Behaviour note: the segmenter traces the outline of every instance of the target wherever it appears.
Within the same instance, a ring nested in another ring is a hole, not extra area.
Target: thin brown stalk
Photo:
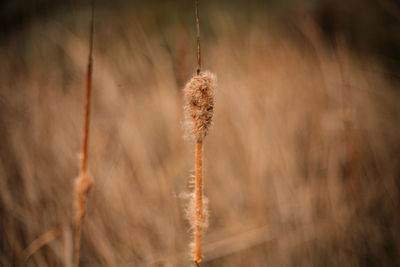
[[[81,172],[87,172],[87,162],[88,140],[89,134],[90,112],[90,105],[91,95],[92,79],[93,61],[92,57],[93,45],[94,23],[94,7],[92,4],[91,17],[90,30],[89,53],[87,69],[86,76],[86,90],[85,103],[84,126],[84,130],[82,150],[82,157]]]
[[[90,107],[92,80],[93,61],[92,57],[93,49],[94,21],[94,5],[92,1],[90,26],[90,30],[89,53],[87,69],[86,76],[86,92],[85,97],[84,120],[84,126],[82,150],[81,168],[79,177],[76,180],[75,189],[77,209],[76,224],[74,243],[74,266],[79,267],[80,253],[80,248],[82,227],[85,210],[86,203],[88,196],[92,183],[89,177],[87,172],[88,150],[89,133],[90,115]]]
[[[83,216],[79,216],[79,214],[77,217],[75,233],[74,242],[74,266],[78,267],[79,266],[80,254],[80,248],[81,236],[82,222]]]
[[[195,216],[195,230],[194,228],[195,245],[193,259],[197,266],[199,266],[202,256],[202,241],[203,223],[204,221],[203,214],[203,161],[202,157],[203,151],[203,141],[196,141],[195,158]]]
[[[201,59],[200,42],[200,32],[199,15],[199,0],[195,0],[195,11],[196,19],[197,45],[197,74],[199,75],[201,71]]]

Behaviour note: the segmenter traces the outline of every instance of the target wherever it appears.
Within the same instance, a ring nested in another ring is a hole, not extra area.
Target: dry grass
[[[326,49],[317,28],[310,22],[299,23],[295,36],[281,31],[255,11],[250,22],[230,13],[216,10],[210,13],[202,29],[203,65],[218,74],[217,104],[215,108],[215,125],[205,144],[205,185],[210,204],[210,227],[204,239],[202,266],[393,266],[399,264],[400,233],[399,222],[398,165],[400,108],[398,91],[385,77],[381,67],[371,58],[359,58],[342,43],[335,49]],[[182,95],[177,82],[187,72],[174,63],[180,54],[175,50],[182,39],[189,40],[188,47],[195,47],[193,27],[182,30],[185,24],[173,20],[158,25],[147,10],[125,8],[115,13],[99,9],[95,44],[96,70],[93,74],[93,110],[91,124],[91,168],[97,186],[91,193],[82,239],[81,266],[187,266],[188,225],[181,211],[185,203],[178,195],[187,191],[187,172],[192,166],[192,150],[182,139]],[[0,228],[1,233],[0,266],[12,266],[24,256],[25,249],[38,237],[56,227],[61,229],[58,237],[40,248],[26,261],[25,266],[72,266],[71,177],[75,176],[77,156],[81,143],[82,91],[87,52],[87,32],[80,22],[87,21],[87,12],[77,13],[37,22],[2,45],[0,125]],[[187,58],[186,66],[195,66],[194,55]]]

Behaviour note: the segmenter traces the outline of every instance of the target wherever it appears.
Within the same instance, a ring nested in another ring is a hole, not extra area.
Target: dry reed
[[[85,98],[84,121],[84,127],[82,151],[81,168],[80,173],[78,177],[75,182],[75,186],[76,208],[76,224],[74,244],[74,265],[77,267],[79,266],[80,254],[80,244],[83,220],[85,213],[86,208],[85,208],[89,192],[92,186],[92,182],[89,176],[87,171],[88,149],[89,133],[90,111],[90,104],[92,81],[93,60],[92,57],[93,45],[94,23],[94,6],[92,1],[91,14],[90,29],[89,54],[87,67],[86,80],[86,93]]]
[[[195,7],[197,38],[197,73],[186,85],[184,91],[185,128],[187,137],[195,141],[195,174],[194,191],[191,195],[191,199],[188,210],[188,215],[194,240],[191,244],[192,259],[197,267],[199,266],[202,259],[202,236],[207,224],[208,218],[207,201],[203,196],[203,140],[207,135],[212,124],[215,100],[215,90],[216,80],[214,75],[209,72],[201,72],[200,34],[198,0],[195,0]]]

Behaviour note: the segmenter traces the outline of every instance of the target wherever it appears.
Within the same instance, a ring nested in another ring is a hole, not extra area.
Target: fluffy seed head
[[[196,203],[195,194],[193,193],[189,195],[190,201],[186,209],[186,216],[189,221],[191,233],[194,239],[196,233],[196,229],[202,233],[204,233],[208,227],[209,221],[209,216],[208,201],[207,197],[203,196],[202,203],[202,213],[199,218],[196,212]],[[201,261],[201,255],[199,256],[196,250],[195,242],[194,241],[189,244],[191,256],[193,261]]]
[[[207,134],[212,124],[213,113],[214,113],[215,96],[216,78],[214,74],[206,71],[194,76],[186,85],[184,91],[184,100],[185,122],[185,128],[186,136],[197,141],[202,141]]]

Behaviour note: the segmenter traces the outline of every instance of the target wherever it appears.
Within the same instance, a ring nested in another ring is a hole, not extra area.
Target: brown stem
[[[194,235],[195,241],[194,260],[197,266],[199,266],[201,260],[202,254],[202,242],[203,220],[203,182],[202,163],[203,145],[202,141],[196,141],[195,160],[195,217],[196,220],[195,225],[195,230]]]
[[[86,172],[87,168],[87,158],[88,142],[89,134],[90,112],[90,103],[91,93],[92,77],[93,61],[92,57],[93,45],[94,23],[94,6],[92,2],[91,19],[90,30],[89,53],[87,69],[86,78],[86,91],[85,102],[84,125],[84,130],[82,150],[82,155],[81,172]]]
[[[81,237],[82,221],[83,217],[78,215],[75,232],[75,236],[74,241],[75,239],[74,252],[74,266],[78,267],[79,266],[80,254],[80,243]]]
[[[85,206],[88,194],[91,186],[91,182],[88,177],[87,173],[88,145],[89,134],[90,112],[91,89],[92,85],[92,79],[93,61],[92,57],[93,49],[94,21],[94,4],[92,0],[91,10],[90,31],[89,52],[87,69],[86,76],[86,90],[85,99],[84,122],[83,142],[82,147],[82,154],[81,169],[79,177],[78,177],[75,189],[77,205],[77,213],[75,234],[74,243],[74,266],[79,267],[80,253],[80,245],[83,219],[85,212]]]
[[[202,243],[203,221],[204,221],[203,214],[203,182],[202,163],[203,145],[202,141],[196,141],[195,158],[195,214],[194,245],[195,245],[193,257],[194,262],[196,267],[200,266],[202,255]],[[201,61],[200,38],[199,10],[199,0],[195,0],[196,29],[197,35],[197,75],[199,75],[201,71]]]
[[[201,68],[201,61],[200,44],[200,32],[199,15],[199,0],[195,0],[195,7],[196,21],[197,39],[197,74],[200,74]]]
[[[37,238],[32,242],[29,245],[22,253],[22,261],[20,265],[20,266],[24,266],[26,265],[26,261],[40,249],[54,240],[60,235],[61,231],[61,227],[57,226]]]

